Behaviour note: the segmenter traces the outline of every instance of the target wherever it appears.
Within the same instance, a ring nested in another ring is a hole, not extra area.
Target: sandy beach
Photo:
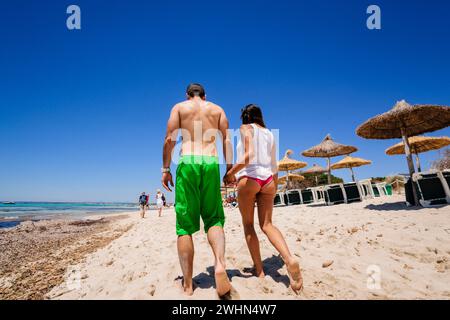
[[[244,239],[239,211],[235,209],[226,209],[227,269],[233,285],[241,299],[450,299],[450,206],[426,209],[407,208],[402,204],[403,196],[397,196],[378,198],[358,203],[333,206],[297,206],[274,208],[274,222],[285,235],[289,246],[301,263],[304,280],[304,291],[297,297],[288,286],[288,280],[283,262],[262,233],[258,230],[266,274],[264,279],[253,277],[249,269],[252,265]],[[110,223],[109,228],[128,227],[119,236],[78,261],[68,264],[63,280],[44,296],[48,299],[217,299],[212,274],[212,256],[203,230],[195,235],[194,279],[197,287],[192,297],[187,298],[181,293],[176,280],[181,274],[176,251],[175,220],[173,209],[166,209],[162,218],[158,218],[153,210],[143,221],[139,218],[137,213]]]

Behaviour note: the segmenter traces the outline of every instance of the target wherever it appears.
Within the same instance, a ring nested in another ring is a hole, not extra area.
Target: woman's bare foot
[[[220,298],[221,297],[222,297],[229,293],[232,287],[229,280],[225,270],[224,268],[220,266],[216,266],[215,271],[215,276],[216,290]]]
[[[296,294],[300,294],[299,293],[303,288],[303,281],[301,273],[300,268],[299,262],[295,259],[291,258],[286,264],[287,266],[287,270],[290,277],[290,283],[291,287]]]

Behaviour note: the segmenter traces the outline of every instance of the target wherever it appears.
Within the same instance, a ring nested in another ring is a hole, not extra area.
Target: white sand
[[[226,209],[227,268],[233,285],[243,299],[450,299],[450,206],[428,209],[408,209],[401,203],[404,197],[394,196],[375,199],[353,204],[332,206],[298,206],[274,208],[274,222],[286,237],[290,249],[300,259],[304,280],[304,291],[297,297],[287,285],[286,268],[264,235],[258,230],[267,277],[261,279],[252,276],[244,270],[252,265],[245,241],[238,210]],[[185,299],[173,280],[181,274],[176,250],[175,219],[173,210],[165,210],[163,218],[158,218],[154,210],[142,221],[137,213],[127,218],[135,224],[129,231],[106,247],[88,256],[85,262],[75,267],[76,273],[68,272],[67,281],[52,291],[47,297],[59,299]],[[198,286],[191,299],[216,299],[212,271],[213,259],[204,232],[194,235],[195,246],[194,275]],[[323,268],[322,263],[333,260],[331,266]],[[73,285],[74,274],[81,286]],[[374,270],[374,276],[368,276]]]

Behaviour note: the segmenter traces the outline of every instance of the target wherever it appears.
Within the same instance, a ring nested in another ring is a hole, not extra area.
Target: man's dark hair
[[[250,124],[255,123],[265,128],[266,127],[263,118],[262,112],[261,110],[257,105],[253,104],[250,104],[246,106],[241,110],[241,119],[243,124]]]
[[[186,93],[189,97],[193,98],[193,97],[197,96],[201,98],[204,98],[206,94],[205,91],[205,90],[201,84],[195,83],[191,83],[187,88]]]

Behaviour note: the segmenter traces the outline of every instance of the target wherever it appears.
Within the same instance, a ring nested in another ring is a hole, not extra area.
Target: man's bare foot
[[[290,277],[290,283],[291,287],[296,294],[299,294],[303,287],[303,281],[300,269],[300,267],[299,263],[296,259],[292,259],[286,263],[287,267],[287,270]]]
[[[215,276],[216,290],[219,296],[220,298],[228,293],[229,293],[232,287],[229,280],[225,270],[222,266],[218,267],[216,265],[215,272]]]
[[[265,277],[265,273],[264,273],[263,269],[259,270],[256,270],[255,268],[255,276],[259,278],[263,278]]]
[[[175,279],[176,282],[181,291],[183,291],[184,294],[188,296],[192,296],[194,291],[194,288],[193,283],[191,280],[190,284],[184,281],[183,277],[178,277],[180,278]]]

